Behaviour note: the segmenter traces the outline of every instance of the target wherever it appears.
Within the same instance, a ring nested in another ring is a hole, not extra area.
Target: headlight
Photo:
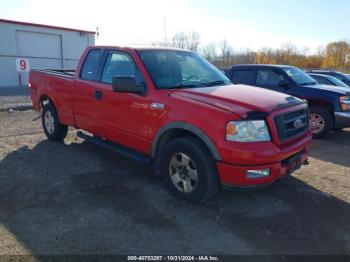
[[[230,141],[243,142],[256,142],[271,141],[271,139],[269,131],[265,121],[263,120],[249,120],[247,121],[232,121],[227,124],[226,129],[226,140]]]
[[[343,111],[350,111],[350,97],[348,96],[342,96],[341,98],[340,96],[340,101],[341,107]]]

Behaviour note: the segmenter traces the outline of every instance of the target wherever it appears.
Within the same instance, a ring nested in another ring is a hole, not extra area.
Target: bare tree
[[[200,53],[208,60],[213,63],[214,63],[217,58],[218,54],[217,53],[217,45],[215,43],[211,43],[205,46],[200,49]]]
[[[185,32],[178,32],[180,33],[176,33],[172,38],[172,43],[174,47],[176,47],[184,49],[186,48],[188,39],[187,38],[185,34]]]
[[[195,32],[188,32],[190,33],[182,32],[178,32],[180,33],[176,33],[172,38],[172,45],[179,48],[188,50],[196,52],[198,51],[198,47],[200,42],[200,37],[199,33]]]
[[[231,62],[231,60],[233,53],[233,48],[229,45],[228,44],[226,39],[220,43],[220,47],[221,53],[222,62],[221,66],[224,67],[226,67],[230,66]]]
[[[190,50],[196,52],[198,51],[198,47],[200,42],[200,34],[197,32],[190,32],[188,38],[189,39],[188,44],[188,50]]]
[[[248,49],[244,49],[234,53],[233,54],[230,60],[232,64],[251,64],[256,63],[256,53]]]

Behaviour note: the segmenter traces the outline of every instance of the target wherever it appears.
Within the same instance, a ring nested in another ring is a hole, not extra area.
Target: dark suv
[[[350,92],[348,88],[325,85],[320,85],[311,77],[299,68],[283,65],[263,65],[254,64],[250,65],[235,65],[226,73],[234,84],[243,84],[261,87],[280,92],[286,93],[307,100],[310,108],[310,128],[313,133],[315,138],[323,137],[333,129],[341,129],[346,127],[350,127]]]
[[[324,75],[329,75],[334,77],[340,80],[346,84],[346,85],[350,86],[350,76],[341,72],[336,71],[322,70],[309,70],[305,71],[308,73],[312,73]]]

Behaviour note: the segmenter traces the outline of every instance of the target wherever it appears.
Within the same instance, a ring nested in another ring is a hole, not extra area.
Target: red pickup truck
[[[289,95],[245,85],[233,85],[224,74],[196,53],[177,49],[161,48],[130,48],[100,46],[87,48],[82,56],[76,71],[72,70],[31,70],[30,75],[30,89],[34,108],[42,113],[42,124],[46,135],[50,140],[61,141],[66,137],[68,125],[83,130],[78,132],[79,136],[129,157],[153,164],[156,173],[162,176],[168,189],[177,196],[188,201],[202,203],[213,197],[221,186],[243,187],[269,184],[289,174],[307,162],[308,152],[312,137],[309,130],[308,107],[304,101]]]

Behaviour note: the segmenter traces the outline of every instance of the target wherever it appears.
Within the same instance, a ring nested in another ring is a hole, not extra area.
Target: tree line
[[[235,64],[246,64],[250,63],[265,64],[285,64],[307,69],[317,68],[321,68],[341,71],[344,72],[350,72],[350,43],[344,40],[332,42],[328,43],[325,47],[319,47],[316,54],[308,54],[307,50],[300,50],[294,45],[289,43],[283,45],[279,48],[270,48],[266,47],[262,48],[258,51],[253,51],[248,49],[244,50],[236,50],[225,40],[218,43],[211,43],[204,46],[200,46],[200,35],[196,32],[179,32],[173,36],[170,40],[163,43],[156,43],[163,45],[176,47],[197,52],[199,53],[219,68],[227,68]]]

